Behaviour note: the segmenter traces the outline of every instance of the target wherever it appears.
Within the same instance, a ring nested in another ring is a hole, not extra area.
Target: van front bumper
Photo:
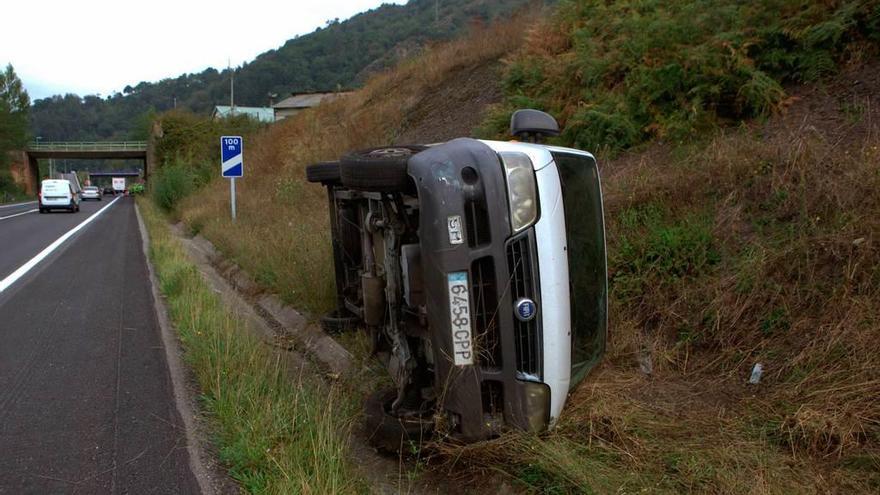
[[[452,434],[466,441],[489,438],[507,427],[539,432],[549,425],[553,390],[543,381],[544,363],[541,297],[535,229],[531,228],[513,237],[511,232],[505,182],[501,163],[496,152],[479,140],[457,139],[421,152],[410,159],[408,169],[418,188],[420,215],[419,236],[428,324],[433,352],[438,406],[450,419]],[[472,365],[455,365],[448,276],[456,272],[468,272],[471,325],[474,353]],[[522,299],[532,299],[538,311],[531,320],[523,321],[515,316],[515,303]],[[459,225],[458,234],[452,225]]]

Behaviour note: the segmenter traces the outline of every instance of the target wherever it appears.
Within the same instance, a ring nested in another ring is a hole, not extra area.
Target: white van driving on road
[[[41,184],[41,189],[39,195],[39,213],[45,213],[53,209],[63,209],[71,212],[75,212],[79,211],[80,199],[77,193],[75,193],[71,182],[67,180],[44,180]]]

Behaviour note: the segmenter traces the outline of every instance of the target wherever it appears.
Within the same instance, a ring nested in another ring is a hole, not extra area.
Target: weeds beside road
[[[292,374],[282,355],[272,351],[246,329],[245,324],[225,309],[217,295],[209,288],[178,242],[171,235],[165,218],[149,200],[139,198],[138,203],[150,236],[150,256],[172,321],[179,333],[186,360],[193,370],[201,389],[201,404],[211,424],[220,459],[228,467],[230,474],[252,493],[357,493],[365,491],[365,485],[355,474],[346,453],[353,412],[349,401],[343,399],[337,389],[306,373]]]

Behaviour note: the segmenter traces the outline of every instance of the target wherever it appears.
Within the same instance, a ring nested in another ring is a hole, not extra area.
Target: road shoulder
[[[193,373],[183,362],[183,353],[175,330],[169,318],[168,313],[158,288],[159,284],[149,253],[149,235],[138,207],[135,203],[135,209],[151,286],[152,297],[171,379],[175,405],[184,424],[190,468],[198,483],[201,492],[205,495],[242,493],[239,486],[228,476],[225,469],[217,459],[209,439],[208,426],[201,414],[197,399],[198,395],[198,385]]]

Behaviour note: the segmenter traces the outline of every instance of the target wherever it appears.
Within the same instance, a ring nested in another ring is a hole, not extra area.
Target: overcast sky
[[[11,62],[33,100],[57,94],[69,93],[106,95],[142,81],[153,81],[186,73],[199,72],[208,67],[224,69],[229,59],[234,67],[251,60],[260,53],[278,47],[290,38],[310,32],[334,18],[342,20],[385,3],[404,4],[405,0],[297,0],[278,1],[258,0],[239,1],[221,0],[149,0],[140,2],[100,0],[38,0],[34,1],[5,1],[2,10],[3,24],[0,28],[0,67]]]

